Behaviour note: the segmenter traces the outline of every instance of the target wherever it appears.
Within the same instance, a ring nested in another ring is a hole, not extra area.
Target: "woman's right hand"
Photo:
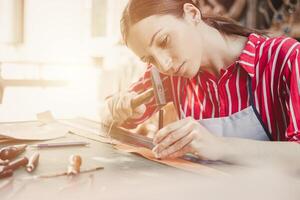
[[[145,104],[142,104],[133,109],[131,103],[133,99],[137,96],[137,93],[133,92],[120,92],[107,99],[105,104],[104,111],[105,112],[101,113],[102,118],[102,122],[104,125],[109,127],[113,124],[117,126],[119,126],[123,124],[127,119],[132,118],[137,118],[141,117],[144,113],[146,109],[146,108]]]

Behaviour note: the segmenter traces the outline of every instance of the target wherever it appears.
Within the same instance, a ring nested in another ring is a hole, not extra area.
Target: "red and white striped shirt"
[[[254,96],[254,104],[261,117],[262,121],[271,134],[273,140],[284,141],[300,141],[300,66],[300,43],[293,39],[285,37],[267,38],[255,34],[251,34],[238,60],[233,64],[228,67],[221,70],[220,77],[218,78],[206,71],[201,71],[194,77],[190,79],[181,77],[171,77],[161,74],[166,92],[167,101],[173,101],[180,109],[180,118],[191,116],[196,120],[208,118],[214,118],[228,116],[244,109],[250,106],[247,84],[249,75],[252,79],[252,92]],[[149,118],[158,109],[155,105],[154,99],[146,105],[147,109],[143,116],[139,119],[131,119],[125,122],[124,126],[128,128],[132,128]],[[150,73],[148,69],[140,80],[131,86],[131,90],[141,93],[151,87]]]

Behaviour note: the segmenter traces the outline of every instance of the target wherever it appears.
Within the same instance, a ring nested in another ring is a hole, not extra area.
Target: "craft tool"
[[[2,166],[2,170],[0,170],[1,171],[9,170],[10,169],[14,171],[15,170],[21,167],[25,167],[28,163],[28,159],[27,157],[24,157],[17,159],[11,162],[7,165],[6,166]]]
[[[8,170],[4,170],[0,172],[0,179],[10,177],[13,175],[13,170],[9,169]]]
[[[162,82],[168,78],[161,79],[161,78],[158,71],[156,69],[152,69],[156,71],[151,72],[152,77],[152,81],[156,81],[155,82],[153,85],[155,86],[139,94],[135,97],[133,99],[131,102],[131,106],[133,110],[134,109],[144,103],[148,101],[156,95],[155,92],[159,95],[160,95],[156,101],[161,103],[157,104],[161,106],[165,105],[165,97],[164,95],[166,91],[168,91],[167,89],[163,88],[163,86]],[[154,90],[159,90],[159,92],[157,92]]]
[[[23,179],[28,179],[28,178],[30,179],[35,178],[33,179],[46,178],[53,178],[63,176],[68,176],[68,173],[67,172],[64,172],[60,173],[48,174],[42,175],[31,177],[25,178]],[[100,166],[101,167],[97,167],[81,170],[80,174],[82,174],[96,171],[104,169],[104,167]]]
[[[0,159],[3,160],[10,160],[16,157],[20,154],[24,152],[27,146],[26,144],[22,145],[18,145],[5,147],[0,150]]]
[[[163,126],[163,113],[162,107],[166,105],[167,103],[165,95],[165,91],[163,85],[160,75],[160,74],[156,68],[154,67],[152,67],[150,71],[151,75],[152,84],[155,98],[157,107],[158,107],[159,111],[159,116],[158,129],[161,129]]]
[[[29,158],[29,162],[28,163],[26,166],[26,171],[30,173],[34,171],[36,168],[38,164],[39,160],[39,153],[35,152],[37,153],[35,153]]]
[[[30,147],[35,148],[46,148],[61,147],[79,146],[86,146],[90,144],[87,142],[59,142],[57,143],[42,143],[40,144],[30,145]]]
[[[67,171],[68,176],[69,175],[76,175],[80,173],[80,169],[82,162],[82,160],[80,156],[78,155],[71,155],[69,158],[69,163]]]

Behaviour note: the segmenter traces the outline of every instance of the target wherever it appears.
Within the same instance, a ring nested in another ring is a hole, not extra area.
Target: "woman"
[[[234,163],[264,163],[267,159],[277,154],[279,158],[294,159],[300,155],[300,148],[297,143],[300,139],[300,72],[300,44],[294,39],[281,37],[277,38],[267,38],[257,31],[242,27],[227,19],[220,17],[209,17],[201,14],[199,1],[191,0],[131,0],[124,11],[121,26],[124,40],[129,48],[146,63],[156,67],[161,73],[168,101],[173,101],[180,114],[180,120],[164,127],[157,132],[153,140],[154,146],[153,151],[158,158],[169,158],[182,156],[187,153],[191,153],[204,159],[213,160],[221,160]],[[107,106],[109,114],[105,119],[107,124],[114,123],[119,126],[133,127],[147,119],[157,110],[154,101],[143,104],[135,109],[131,109],[131,101],[135,96],[151,87],[149,67],[143,77],[133,85],[129,92],[115,95],[107,100]]]

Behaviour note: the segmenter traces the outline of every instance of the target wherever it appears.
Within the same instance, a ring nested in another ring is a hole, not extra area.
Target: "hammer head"
[[[166,101],[165,92],[162,81],[160,75],[160,74],[156,68],[154,67],[152,67],[150,71],[151,75],[152,84],[155,98],[157,106],[159,107],[163,107],[167,103]]]

